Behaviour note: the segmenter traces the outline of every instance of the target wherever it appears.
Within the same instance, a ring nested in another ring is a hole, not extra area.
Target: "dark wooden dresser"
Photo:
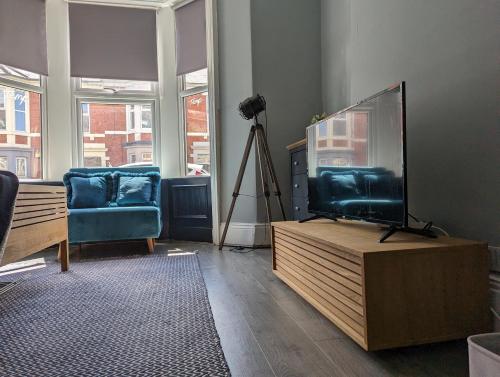
[[[311,216],[308,212],[308,195],[307,172],[306,138],[288,146],[287,147],[290,153],[291,172],[292,194],[292,220],[299,220]]]

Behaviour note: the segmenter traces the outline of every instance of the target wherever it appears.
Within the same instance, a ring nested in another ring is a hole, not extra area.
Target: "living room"
[[[339,0],[0,0],[0,376],[142,375],[189,376],[497,376],[500,368],[500,235],[498,91],[499,3],[493,0],[420,2]]]

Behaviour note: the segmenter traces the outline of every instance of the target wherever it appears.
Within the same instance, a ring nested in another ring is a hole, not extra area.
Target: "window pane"
[[[0,130],[6,130],[6,113],[5,94],[5,90],[1,88],[0,89]]]
[[[184,89],[186,90],[201,86],[207,86],[208,84],[208,71],[206,68],[201,70],[184,75]]]
[[[336,118],[333,122],[333,135],[336,136],[345,136],[347,135],[347,131],[346,122],[345,120],[336,120]]]
[[[17,157],[16,160],[16,175],[20,178],[27,178],[27,171],[26,167],[27,163],[27,159],[24,157]]]
[[[327,135],[327,127],[326,123],[321,123],[318,128],[319,136],[320,137],[326,137]]]
[[[149,105],[143,105],[141,111],[142,109],[141,116],[141,124],[142,128],[151,129],[152,127],[152,115],[151,106]]]
[[[205,91],[204,93],[195,94],[184,98],[184,113],[186,136],[186,149],[187,175],[209,175],[210,169],[210,154],[209,131],[207,104],[208,95]]]
[[[81,105],[81,112],[82,120],[81,118],[83,132],[86,133],[90,132],[90,123],[89,104],[87,103],[85,103]]]
[[[0,64],[0,78],[8,79],[13,80],[27,84],[37,86],[41,86],[41,76],[38,74],[30,72],[20,69]]]
[[[136,127],[130,127],[132,119],[137,126],[137,117],[141,116],[141,107],[147,106],[130,103],[126,104],[98,103],[87,102],[81,104],[88,107],[90,131],[83,134],[84,167],[116,167],[129,164],[152,165],[152,158],[145,159],[144,156],[152,156],[152,128]]]
[[[25,97],[27,94],[27,92],[16,90],[15,93],[15,129],[22,132],[26,131],[26,124],[25,103]]]
[[[15,89],[10,87],[0,86],[0,169],[8,170],[16,174],[21,178],[39,179],[42,178],[41,146],[41,95],[37,93]]]
[[[153,83],[146,81],[125,80],[103,79],[81,78],[80,83],[82,89],[103,90],[109,89],[115,91],[152,91],[153,87]]]

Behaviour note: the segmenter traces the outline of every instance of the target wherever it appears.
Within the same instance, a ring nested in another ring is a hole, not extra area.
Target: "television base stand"
[[[432,223],[428,223],[422,229],[416,228],[406,227],[390,226],[380,239],[379,242],[382,243],[395,233],[400,232],[408,233],[420,235],[431,238],[437,238],[436,234],[431,230]]]
[[[322,219],[322,218],[331,220],[336,221],[338,219],[333,216],[319,215],[314,215],[307,218],[302,219],[297,222],[302,223],[318,219]]]

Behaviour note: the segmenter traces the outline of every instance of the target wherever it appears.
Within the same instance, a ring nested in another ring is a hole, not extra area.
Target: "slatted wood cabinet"
[[[68,237],[66,191],[65,186],[53,186],[20,184],[15,204],[13,220],[10,231],[7,237],[6,248],[0,259],[0,266],[14,262],[53,245],[59,244],[59,255],[62,271],[66,271],[69,265],[68,254]]]
[[[485,243],[443,237],[433,240],[407,234],[397,234],[385,243],[378,243],[381,231],[376,225],[354,222],[320,220],[301,224],[297,222],[276,222],[272,224],[273,268],[275,274],[327,317],[365,350],[376,350],[462,338],[470,335],[488,331],[491,325],[488,307],[488,251]]]

